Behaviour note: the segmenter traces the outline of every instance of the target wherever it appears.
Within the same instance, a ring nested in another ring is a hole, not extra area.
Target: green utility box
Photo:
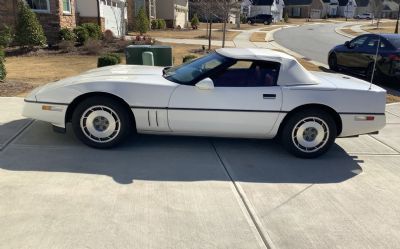
[[[153,52],[154,66],[162,66],[166,67],[168,66],[172,66],[173,62],[172,55],[172,47],[168,46],[154,45],[155,46],[147,45],[132,45],[125,48],[126,62],[129,65],[144,65],[143,58],[143,52]]]

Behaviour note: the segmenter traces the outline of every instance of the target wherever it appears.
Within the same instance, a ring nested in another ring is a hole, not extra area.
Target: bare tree
[[[218,0],[220,1],[216,1],[217,10],[217,14],[219,18],[223,21],[223,34],[222,47],[225,47],[226,35],[226,25],[228,22],[230,18],[234,16],[234,12],[235,13],[239,12],[236,10],[240,9],[242,0]]]
[[[218,0],[193,0],[192,3],[193,9],[195,13],[197,13],[200,18],[204,20],[205,19],[207,23],[207,30],[206,37],[208,37],[208,50],[211,50],[212,29],[212,25],[213,21],[217,16],[217,4]]]
[[[399,5],[398,9],[397,18],[396,25],[394,33],[397,34],[398,34],[399,25],[400,13],[400,0],[397,1],[397,2]]]
[[[383,0],[371,0],[370,2],[372,11],[374,16],[373,15],[373,19],[376,19],[376,25],[377,29],[379,28],[380,20],[382,15],[383,5]]]

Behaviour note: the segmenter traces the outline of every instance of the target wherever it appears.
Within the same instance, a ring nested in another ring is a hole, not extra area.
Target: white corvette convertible
[[[307,158],[316,157],[326,152],[334,142],[336,137],[346,137],[369,133],[375,133],[385,126],[385,90],[362,80],[343,75],[318,72],[308,72],[294,58],[283,53],[262,49],[250,49],[228,48],[219,50],[201,58],[176,67],[166,68],[143,66],[119,65],[91,70],[79,76],[58,81],[34,90],[25,100],[23,115],[30,118],[46,121],[54,125],[55,130],[65,132],[67,122],[71,122],[74,132],[78,138],[88,145],[99,148],[107,148],[117,145],[133,131],[140,133],[251,138],[270,139],[278,136],[288,151],[297,156]]]

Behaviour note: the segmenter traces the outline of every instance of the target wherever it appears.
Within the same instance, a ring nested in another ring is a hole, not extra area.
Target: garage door
[[[310,15],[311,19],[320,19],[321,17],[321,11],[316,9],[312,9]]]
[[[121,7],[122,4],[111,3],[113,4],[111,5],[103,5],[103,16],[105,20],[105,29],[107,30],[111,30],[114,34],[115,36],[120,37],[124,35],[125,33],[125,28],[124,17],[125,15],[124,10],[124,6]]]

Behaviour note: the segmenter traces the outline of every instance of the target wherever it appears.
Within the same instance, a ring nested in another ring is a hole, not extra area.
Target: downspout
[[[102,26],[100,12],[100,0],[95,1],[97,2],[97,10],[98,20],[98,24],[101,28]]]

